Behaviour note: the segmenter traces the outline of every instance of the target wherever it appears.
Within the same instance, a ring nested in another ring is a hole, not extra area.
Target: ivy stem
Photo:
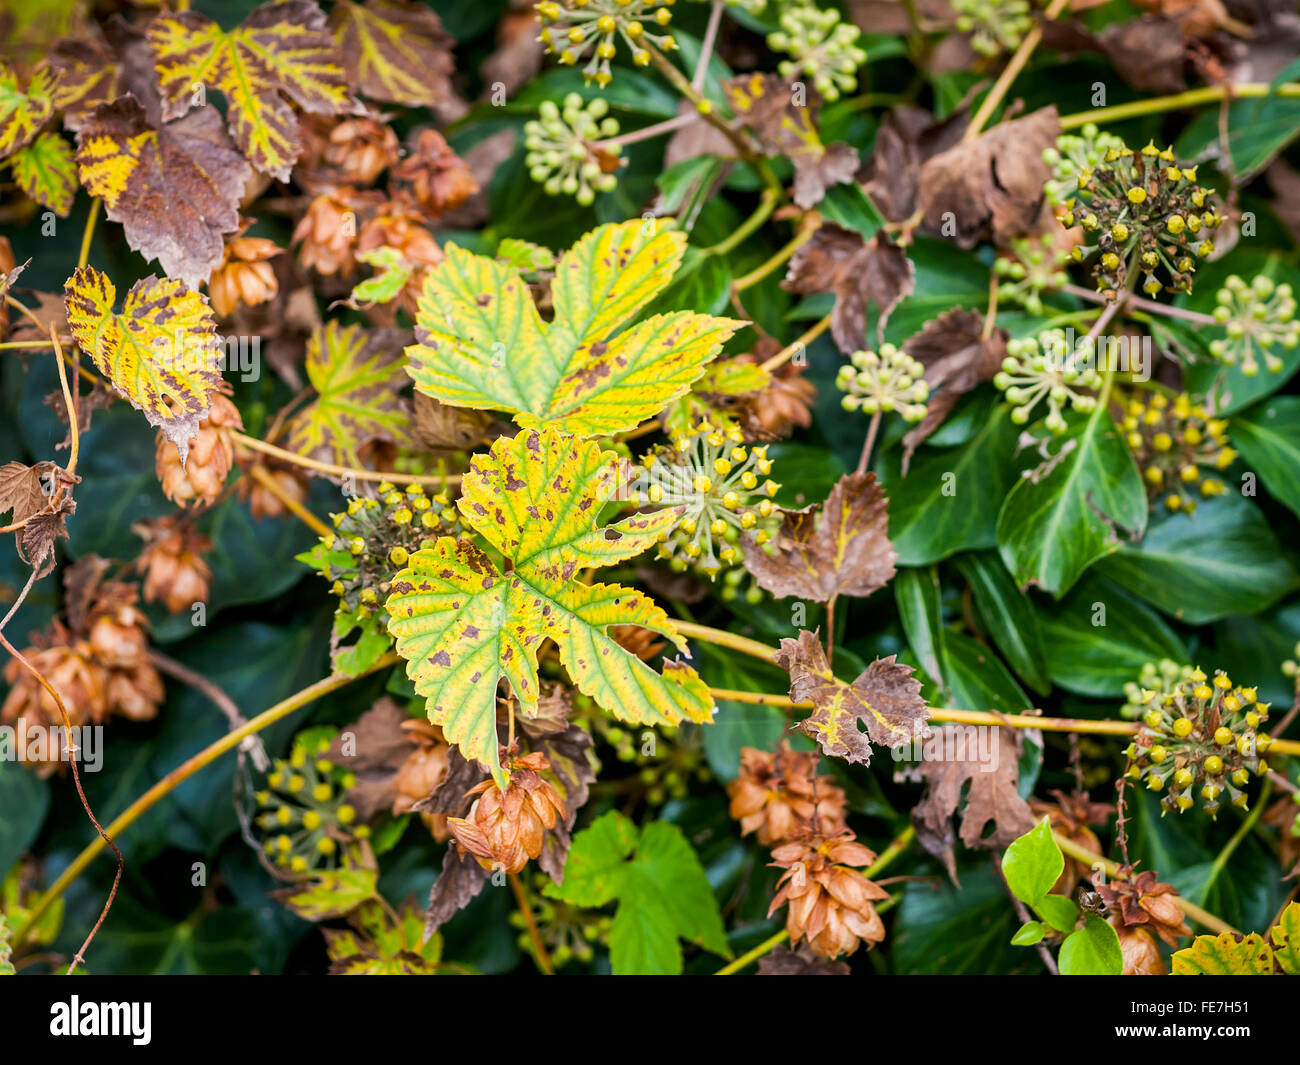
[[[708,66],[717,38],[726,0],[713,0],[711,11],[702,42],[700,54],[691,81],[692,88],[698,93],[702,91],[707,77]]]
[[[1202,325],[1213,327],[1221,325],[1210,315],[1152,301],[1131,294],[1126,304],[1130,310],[1144,311],[1155,315],[1179,319]],[[1094,303],[1111,303],[1104,294],[1071,284],[1067,284],[1060,290],[1069,294]]]
[[[279,501],[287,510],[322,537],[332,537],[335,531],[331,528],[298,501],[288,494],[271,473],[260,463],[256,463],[248,469],[248,475]]]
[[[284,461],[309,469],[341,477],[350,476],[358,480],[379,481],[407,484],[441,485],[460,482],[461,475],[419,475],[369,470],[321,462],[278,447],[233,429],[231,436],[246,448],[276,457]]]
[[[698,120],[700,116],[693,113],[685,113],[624,134],[617,135],[597,142],[595,147],[604,148],[611,148],[633,144],[681,129]]]
[[[1011,86],[1028,62],[1042,38],[1043,32],[1041,21],[1029,31],[982,103],[963,135],[963,140],[971,140],[981,132],[1009,90]],[[1058,17],[1071,0],[1053,0],[1044,14],[1043,21],[1051,21]]]
[[[778,368],[802,351],[818,337],[828,329],[831,323],[831,315],[827,314],[808,330],[789,345],[773,356],[762,364],[762,369],[770,372]]]
[[[723,967],[714,975],[733,975],[788,940],[789,936],[787,929],[783,929]],[[877,858],[869,867],[862,871],[864,876],[870,879],[882,871],[905,850],[915,837],[915,828],[909,825]],[[877,912],[883,912],[893,903],[892,899],[876,907]]]
[[[1300,83],[1291,82],[1275,86],[1268,83],[1252,83],[1206,86],[1167,96],[1155,97],[1063,116],[1059,119],[1062,130],[1069,130],[1090,123],[1102,124],[1144,115],[1189,108],[1227,98],[1255,98],[1273,95],[1281,97],[1300,97]]]
[[[87,265],[91,245],[101,207],[101,200],[95,197],[91,203],[83,232],[78,259],[78,269],[83,268]]]
[[[882,418],[882,411],[878,408],[872,415],[869,424],[866,437],[855,472],[860,475],[865,473],[868,467]]]
[[[188,779],[245,740],[311,702],[365,675],[396,664],[401,658],[391,651],[354,676],[331,675],[293,694],[239,727],[231,730],[164,776],[128,806],[126,810],[109,824],[103,834],[84,848],[36,902],[24,922],[14,930],[13,943],[16,947],[23,942],[53,902],[59,898],[105,847],[107,835],[119,836],[159,801]]]
[[[732,290],[738,292],[743,291],[758,283],[768,276],[791,258],[797,250],[810,240],[818,228],[818,224],[806,224],[794,238],[758,267],[732,281]],[[814,212],[811,217],[820,219]]]
[[[1207,897],[1210,889],[1243,839],[1249,834],[1261,816],[1272,793],[1273,783],[1272,779],[1266,778],[1254,805],[1235,833],[1215,858],[1209,871],[1202,891],[1203,897]]]
[[[1120,873],[1120,866],[1105,857],[1077,844],[1061,833],[1053,830],[1053,838],[1064,853],[1092,868],[1099,866],[1105,870],[1107,876],[1114,878]],[[1180,896],[1174,896],[1175,900],[1186,916],[1216,933],[1240,934],[1234,927],[1190,901]]]
[[[555,968],[544,943],[534,916],[526,888],[517,873],[508,873],[508,879],[527,929],[528,934],[536,953],[536,962],[545,975],[555,975]]]
[[[780,198],[779,192],[767,187],[762,193],[759,206],[751,216],[727,237],[718,243],[702,250],[705,255],[726,255],[764,224],[774,211]]]

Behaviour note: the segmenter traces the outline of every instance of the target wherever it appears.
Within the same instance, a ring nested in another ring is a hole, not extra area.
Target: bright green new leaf
[[[1064,857],[1053,837],[1049,820],[1045,818],[1032,829],[1011,843],[1002,858],[1002,869],[1012,893],[1025,904],[1034,905],[1049,892],[1064,869]]]
[[[1033,907],[1051,927],[1062,933],[1067,933],[1074,929],[1079,913],[1078,905],[1071,898],[1056,894],[1049,894],[1041,897],[1034,903]]]
[[[551,287],[554,321],[544,323],[522,278],[513,266],[447,244],[447,259],[429,272],[417,308],[419,343],[406,348],[416,388],[435,399],[455,406],[511,411],[520,425],[533,428],[553,427],[584,436],[627,431],[687,391],[740,323],[683,310],[628,324],[636,312],[669,284],[682,257],[686,237],[666,228],[667,223],[635,221],[602,226],[585,236],[561,258]]]
[[[615,975],[660,975],[681,973],[683,965],[679,939],[694,942],[719,955],[730,956],[715,896],[693,848],[677,826],[663,821],[652,822],[638,835],[637,825],[613,810],[574,837],[561,884],[546,884],[545,894],[577,906],[596,907],[614,901],[618,903],[610,933],[611,961]]]
[[[40,135],[33,143],[16,151],[10,161],[15,181],[26,194],[61,217],[65,217],[71,208],[78,185],[77,175],[71,145],[58,133],[46,133]]]
[[[633,724],[676,724],[685,719],[707,723],[715,710],[712,699],[697,672],[679,660],[665,662],[663,673],[656,672],[605,633],[609,625],[635,624],[666,636],[684,652],[687,646],[665,613],[641,592],[615,585],[587,584],[577,578],[583,569],[612,565],[646,551],[677,517],[675,509],[633,515],[606,527],[598,522],[601,505],[611,498],[619,468],[614,454],[556,432],[527,431],[497,440],[488,455],[475,456],[457,504],[463,518],[509,565],[503,566],[471,541],[443,537],[411,556],[409,565],[395,576],[387,607],[390,627],[417,693],[426,698],[428,715],[465,756],[487,765],[503,788],[508,777],[499,762],[496,711],[498,681],[505,679],[527,715],[538,702],[537,651],[544,638],[554,640],[563,664],[580,690],[618,718]]]
[[[1070,934],[1062,944],[1058,959],[1059,970],[1062,975],[1120,975],[1123,970],[1123,956],[1116,932],[1107,921],[1094,915],[1088,915],[1082,928]]]

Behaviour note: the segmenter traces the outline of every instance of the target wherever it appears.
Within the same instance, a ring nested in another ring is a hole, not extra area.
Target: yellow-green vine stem
[[[1218,101],[1226,97],[1237,99],[1265,97],[1271,95],[1282,97],[1300,97],[1300,83],[1291,82],[1275,86],[1265,83],[1252,83],[1206,86],[1167,96],[1154,97],[1063,116],[1059,122],[1064,131],[1077,128],[1089,123],[1101,124],[1114,122],[1144,115],[1184,109]]]

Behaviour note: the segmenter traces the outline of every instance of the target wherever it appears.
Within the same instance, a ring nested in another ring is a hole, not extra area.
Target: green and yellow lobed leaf
[[[464,519],[510,565],[505,569],[470,541],[442,538],[411,556],[409,566],[396,575],[387,605],[390,630],[431,719],[466,757],[483,762],[502,786],[508,776],[499,763],[496,712],[498,682],[504,679],[526,715],[534,711],[538,700],[537,651],[546,638],[555,642],[560,660],[579,689],[617,717],[634,724],[677,724],[684,720],[710,721],[714,707],[708,690],[694,670],[677,659],[657,672],[619,645],[606,631],[609,625],[637,625],[669,637],[683,652],[686,644],[665,613],[641,592],[619,586],[581,582],[580,571],[622,561],[647,549],[676,516],[670,509],[601,526],[598,515],[615,486],[618,467],[614,454],[557,432],[526,430],[514,438],[498,439],[487,456],[477,456],[464,478],[458,506]]]
[[[685,236],[666,228],[666,223],[631,222],[602,226],[585,236],[560,260],[551,289],[555,320],[543,322],[525,282],[514,267],[448,244],[446,260],[430,271],[417,307],[418,343],[407,348],[410,374],[421,392],[450,405],[510,411],[523,427],[551,426],[583,437],[631,429],[689,390],[740,323],[687,311],[658,315],[623,328],[632,317],[670,283],[684,252]]]

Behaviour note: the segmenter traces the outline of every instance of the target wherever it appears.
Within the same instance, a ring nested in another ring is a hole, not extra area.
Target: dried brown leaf
[[[774,659],[791,677],[790,698],[813,703],[814,710],[797,727],[820,745],[826,754],[864,765],[870,764],[871,743],[892,748],[911,742],[925,731],[929,710],[920,696],[921,687],[910,666],[897,664],[894,656],[873,661],[850,685],[834,676],[817,634],[804,630],[797,639],[783,638]],[[865,733],[858,728],[859,720],[867,726]]]
[[[8,511],[13,511],[8,524],[16,524],[24,521],[41,510],[49,502],[42,485],[41,474],[52,464],[44,463],[28,466],[20,462],[10,462],[0,468],[0,518]]]
[[[902,248],[890,243],[884,232],[877,233],[869,243],[857,232],[827,222],[821,226],[810,241],[801,247],[792,258],[782,288],[801,295],[829,292],[836,296],[831,322],[831,332],[841,351],[847,355],[867,345],[867,305],[872,302],[877,310],[875,327],[877,343],[881,342],[889,315],[898,302],[910,294],[914,287],[914,268]]]
[[[746,566],[763,588],[780,598],[791,596],[823,603],[840,594],[866,598],[894,577],[896,555],[887,534],[888,504],[884,492],[873,473],[844,475],[833,488],[824,504],[783,513],[782,523],[770,550],[747,541],[743,544]]]
[[[1046,107],[1020,119],[1002,123],[929,159],[921,169],[919,197],[925,231],[953,240],[959,247],[968,248],[989,237],[1004,245],[1013,237],[1037,231],[1043,200],[1043,185],[1051,173],[1041,157],[1044,150],[1054,145],[1061,128],[1055,107]]]
[[[477,897],[489,880],[490,874],[469,854],[461,856],[456,845],[448,846],[441,872],[432,887],[425,917],[425,934],[426,938],[438,930],[443,924]]]

